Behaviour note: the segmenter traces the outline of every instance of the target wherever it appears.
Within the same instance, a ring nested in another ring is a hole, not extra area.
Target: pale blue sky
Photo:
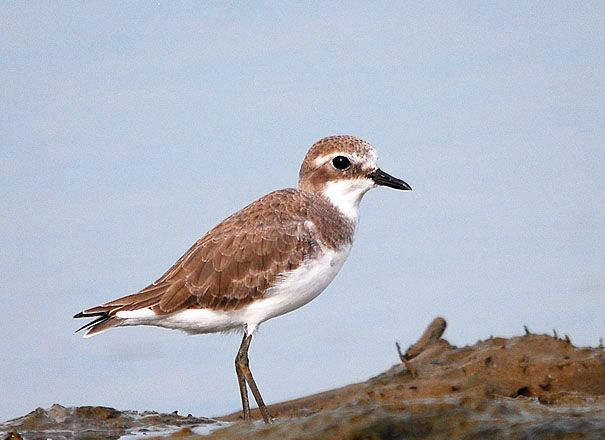
[[[106,405],[124,409],[176,410],[211,416],[240,408],[233,363],[240,337],[233,335],[192,336],[155,328],[120,328],[86,341],[72,332],[80,325],[70,317],[83,308],[136,291],[163,273],[200,235],[230,213],[272,189],[295,185],[299,165],[310,143],[329,134],[353,134],[367,139],[379,149],[381,168],[412,184],[412,194],[380,189],[369,193],[363,201],[357,241],[347,264],[327,291],[306,307],[263,325],[251,348],[251,365],[268,403],[366,379],[397,362],[393,341],[410,344],[436,314],[447,318],[449,340],[462,346],[493,335],[519,335],[525,323],[534,331],[567,333],[579,344],[595,344],[604,335],[605,281],[605,7],[602,2],[425,2],[212,3],[160,2],[1,2],[0,11],[0,144],[2,315],[0,346],[0,421],[55,402],[65,405]]]

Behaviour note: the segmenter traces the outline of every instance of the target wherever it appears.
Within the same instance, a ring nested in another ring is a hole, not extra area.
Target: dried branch
[[[407,369],[411,373],[414,378],[416,378],[417,374],[416,370],[409,361],[417,356],[425,350],[429,346],[433,344],[439,340],[443,334],[447,326],[446,322],[443,318],[439,317],[432,321],[423,333],[418,341],[407,349],[403,354],[399,342],[395,342],[398,353],[400,359]]]

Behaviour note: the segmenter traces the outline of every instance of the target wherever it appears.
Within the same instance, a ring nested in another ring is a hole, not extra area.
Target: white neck
[[[327,182],[323,190],[323,194],[343,215],[357,224],[358,220],[358,210],[361,199],[366,192],[374,186],[374,182],[366,178],[360,178],[356,179],[350,179]]]

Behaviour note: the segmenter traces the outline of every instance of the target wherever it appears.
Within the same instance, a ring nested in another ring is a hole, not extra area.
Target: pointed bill
[[[368,175],[377,185],[383,186],[387,186],[395,189],[404,190],[412,190],[411,186],[402,180],[399,179],[392,176],[378,168],[374,171]]]

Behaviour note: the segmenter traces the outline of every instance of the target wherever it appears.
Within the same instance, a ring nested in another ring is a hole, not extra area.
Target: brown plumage
[[[296,269],[306,258],[313,258],[321,245],[333,249],[351,242],[354,225],[326,200],[312,193],[293,189],[284,189],[268,194],[227,218],[197,241],[164,275],[141,291],[86,310],[76,317],[101,316],[81,329],[88,328],[88,336],[120,324],[120,318],[115,317],[116,312],[150,308],[158,315],[174,313],[189,308],[207,308],[226,311],[236,310],[263,296],[283,273]]]

